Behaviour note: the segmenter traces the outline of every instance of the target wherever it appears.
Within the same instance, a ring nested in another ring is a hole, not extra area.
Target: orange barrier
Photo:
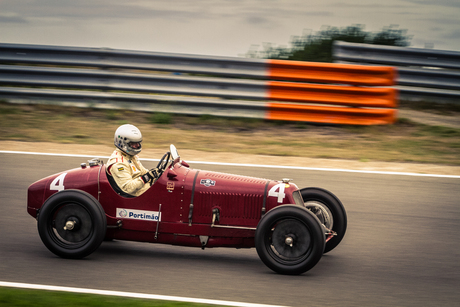
[[[280,101],[268,104],[267,119],[298,121],[339,124],[368,125],[390,124],[396,121],[396,113],[398,91],[394,88],[390,88],[396,83],[397,71],[392,67],[354,65],[344,64],[305,62],[281,60],[268,60],[268,78],[272,81],[267,81],[267,100]],[[318,104],[328,105],[330,106],[318,106]],[[283,100],[290,103],[282,103]]]
[[[337,105],[360,107],[396,107],[396,89],[392,88],[376,88],[348,86],[326,85],[310,84],[289,82],[271,81],[268,84],[268,100],[303,102],[321,103]]]
[[[395,122],[396,115],[397,111],[394,109],[372,109],[358,108],[336,107],[319,106],[295,104],[275,103],[270,103],[267,105],[267,109],[266,119],[279,120],[298,121],[322,123],[337,124],[362,125],[374,125],[391,124]]]
[[[322,83],[331,83],[370,86],[390,86],[395,85],[395,81],[398,73],[394,67],[376,66],[370,66],[328,63],[302,62],[298,61],[278,60],[268,60],[268,77],[272,80],[281,80],[302,81]]]

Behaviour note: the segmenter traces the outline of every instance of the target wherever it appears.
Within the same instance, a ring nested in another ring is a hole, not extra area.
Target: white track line
[[[0,281],[0,286],[27,289],[55,291],[90,294],[124,297],[146,299],[150,299],[171,301],[206,304],[227,306],[248,307],[283,307],[281,306],[269,305],[227,301],[181,297],[160,295],[137,293],[116,291],[100,290],[80,288],[67,287],[32,284],[22,283],[4,282]]]
[[[264,168],[289,169],[300,170],[318,171],[341,172],[372,174],[397,175],[423,177],[450,178],[460,179],[460,175],[451,175],[429,174],[425,174],[405,172],[372,171],[328,168],[301,167],[299,166],[282,166],[270,165],[250,164],[228,163],[215,162],[196,161],[186,161],[191,164],[193,163],[200,164],[214,165],[233,166],[255,167]],[[0,151],[0,153],[33,155],[52,156],[72,157],[93,158],[96,156],[94,155],[80,155],[70,154],[48,153],[29,152],[13,151]],[[159,159],[146,159],[142,158],[139,160],[146,161],[159,161]],[[97,158],[101,158],[108,159],[110,156],[97,156]]]

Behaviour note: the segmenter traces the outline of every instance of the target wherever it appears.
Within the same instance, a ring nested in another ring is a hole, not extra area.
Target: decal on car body
[[[161,214],[157,211],[136,210],[132,209],[117,208],[116,211],[116,217],[119,218],[134,219],[138,220],[155,221],[161,221]]]
[[[62,173],[53,180],[50,185],[50,190],[54,190],[61,191],[65,189],[64,184],[64,179],[67,174],[68,173]]]
[[[210,179],[202,179],[200,182],[200,184],[206,186],[206,187],[215,186],[216,181],[214,181]]]
[[[277,201],[278,203],[282,203],[284,198],[286,197],[285,192],[284,192],[286,187],[290,187],[284,183],[280,183],[275,185],[269,190],[268,195],[268,196],[273,197],[277,197]],[[277,191],[278,189],[278,193]]]

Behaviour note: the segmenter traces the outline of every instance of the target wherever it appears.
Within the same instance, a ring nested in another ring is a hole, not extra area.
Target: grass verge
[[[0,306],[17,307],[27,306],[42,307],[56,306],[77,307],[84,306],[89,307],[93,306],[102,307],[124,306],[139,307],[145,306],[164,307],[178,307],[182,306],[193,307],[197,307],[212,306],[208,304],[204,304],[181,302],[155,300],[120,297],[101,295],[73,293],[56,291],[49,291],[9,288],[0,287]]]
[[[167,114],[157,114],[118,110],[106,110],[84,109],[43,105],[15,105],[0,102],[0,140],[4,140],[64,143],[112,145],[114,132],[119,125],[129,123],[136,125],[141,129],[144,137],[143,148],[167,148],[172,142],[180,149],[192,149],[207,152],[223,152],[280,156],[292,156],[316,158],[344,159],[362,161],[409,162],[438,164],[443,165],[460,165],[460,129],[423,125],[403,118],[393,125],[377,126],[350,126],[312,125],[308,123],[269,121],[250,119],[231,119],[208,116],[183,116]]]

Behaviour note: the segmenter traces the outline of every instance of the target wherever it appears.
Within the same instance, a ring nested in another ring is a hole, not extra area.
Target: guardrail
[[[334,61],[340,63],[345,63],[381,65],[389,65],[397,67],[398,76],[396,83],[399,90],[401,99],[416,100],[434,100],[437,102],[460,102],[460,52],[427,49],[361,44],[336,41],[334,45],[333,53]]]
[[[365,125],[391,123],[395,121],[397,96],[396,89],[387,86],[394,85],[395,71],[390,67],[376,67],[355,65],[218,57],[102,49],[6,44],[0,44],[0,96],[14,102],[43,103],[58,102],[64,105],[88,106],[98,108],[126,108],[151,112],[166,112],[186,114],[204,114],[282,120]]]

